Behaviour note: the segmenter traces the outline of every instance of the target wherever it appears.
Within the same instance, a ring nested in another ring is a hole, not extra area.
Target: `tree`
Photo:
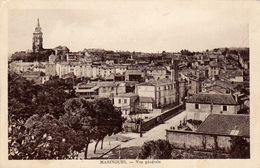
[[[75,131],[80,139],[84,139],[85,153],[85,159],[87,159],[87,157],[88,145],[93,141],[95,134],[96,129],[95,128],[95,122],[96,124],[95,117],[95,111],[93,106],[93,102],[88,101],[83,98],[72,98],[70,99],[64,103],[65,115],[61,116],[60,121],[64,122],[66,124]]]
[[[9,121],[15,120],[19,119],[24,121],[35,113],[35,106],[33,102],[35,95],[37,89],[32,81],[27,80],[20,75],[10,71],[8,71],[8,115]]]
[[[155,140],[145,142],[143,146],[141,148],[141,152],[140,152],[138,157],[141,159],[169,159],[173,156],[171,154],[173,149],[172,145],[167,140],[163,140],[159,139],[160,140],[154,141]]]
[[[36,114],[27,119],[26,124],[16,122],[9,126],[9,159],[71,159],[77,157],[77,154],[83,150],[84,146],[84,141],[79,137],[75,131],[49,114],[46,114],[42,117]]]
[[[23,119],[24,121],[34,114],[38,114],[42,116],[48,113],[53,115],[57,118],[63,114],[64,110],[63,103],[67,100],[75,96],[75,92],[72,85],[66,83],[63,79],[59,79],[57,76],[53,77],[43,85],[37,85],[33,82],[26,79],[20,75],[10,71],[8,73],[8,108],[9,120],[18,119]]]
[[[96,148],[98,144],[101,140],[102,143],[101,146],[101,150],[103,146],[103,141],[105,137],[105,136],[115,134],[122,131],[122,124],[124,120],[123,119],[121,116],[121,111],[115,109],[111,100],[107,98],[99,98],[101,99],[97,99],[94,103],[94,107],[96,114],[95,118],[96,124],[95,122],[96,136],[95,134],[96,143],[94,151],[94,153],[96,152]]]
[[[69,99],[75,97],[75,92],[72,85],[67,83],[62,79],[58,79],[60,78],[58,76],[54,76],[42,86],[36,86],[38,87],[36,97],[34,101],[36,107],[36,111],[39,115],[43,115],[48,113],[51,114],[58,119],[60,116],[64,114],[64,105],[63,107],[64,102]]]
[[[229,153],[231,158],[250,158],[250,144],[245,138],[241,137],[232,137],[230,141],[231,143],[231,145]]]
[[[185,49],[180,51],[181,55],[184,55],[191,56],[195,54],[194,52],[189,52],[191,51]]]

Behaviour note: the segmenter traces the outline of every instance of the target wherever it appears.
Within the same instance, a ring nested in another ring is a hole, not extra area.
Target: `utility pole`
[[[140,117],[141,115],[139,122],[140,122],[139,127],[140,137],[142,137],[142,128],[141,130],[142,124],[142,116],[143,106],[142,104],[139,111],[140,113]]]

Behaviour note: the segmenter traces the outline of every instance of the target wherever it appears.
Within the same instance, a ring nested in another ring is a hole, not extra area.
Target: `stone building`
[[[211,114],[237,114],[237,113],[241,108],[242,110],[242,105],[238,99],[237,96],[234,96],[230,94],[211,94],[199,93],[201,94],[196,94],[186,101],[186,105],[187,119],[191,119],[200,120],[204,121],[207,116]]]

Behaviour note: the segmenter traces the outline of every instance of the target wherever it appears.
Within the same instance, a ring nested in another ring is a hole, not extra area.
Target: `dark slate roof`
[[[234,135],[250,137],[250,133],[249,128],[250,125],[249,120],[249,115],[232,115],[214,114],[210,114],[205,120],[199,127],[197,130],[197,132],[208,133],[226,135]],[[233,131],[236,130],[238,131]]]
[[[212,104],[227,105],[236,105],[237,103],[232,95],[228,94],[205,94],[199,93],[201,94],[196,94],[192,96],[188,101],[187,99],[187,103],[194,103],[205,104],[209,104],[214,103]]]

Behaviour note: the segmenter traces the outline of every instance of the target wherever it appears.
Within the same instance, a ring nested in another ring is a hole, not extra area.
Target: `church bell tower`
[[[33,44],[32,46],[33,52],[38,52],[42,50],[43,50],[43,44],[42,46],[43,40],[42,36],[43,32],[42,34],[40,25],[39,20],[38,18],[37,27],[36,26],[35,30],[33,34]]]

